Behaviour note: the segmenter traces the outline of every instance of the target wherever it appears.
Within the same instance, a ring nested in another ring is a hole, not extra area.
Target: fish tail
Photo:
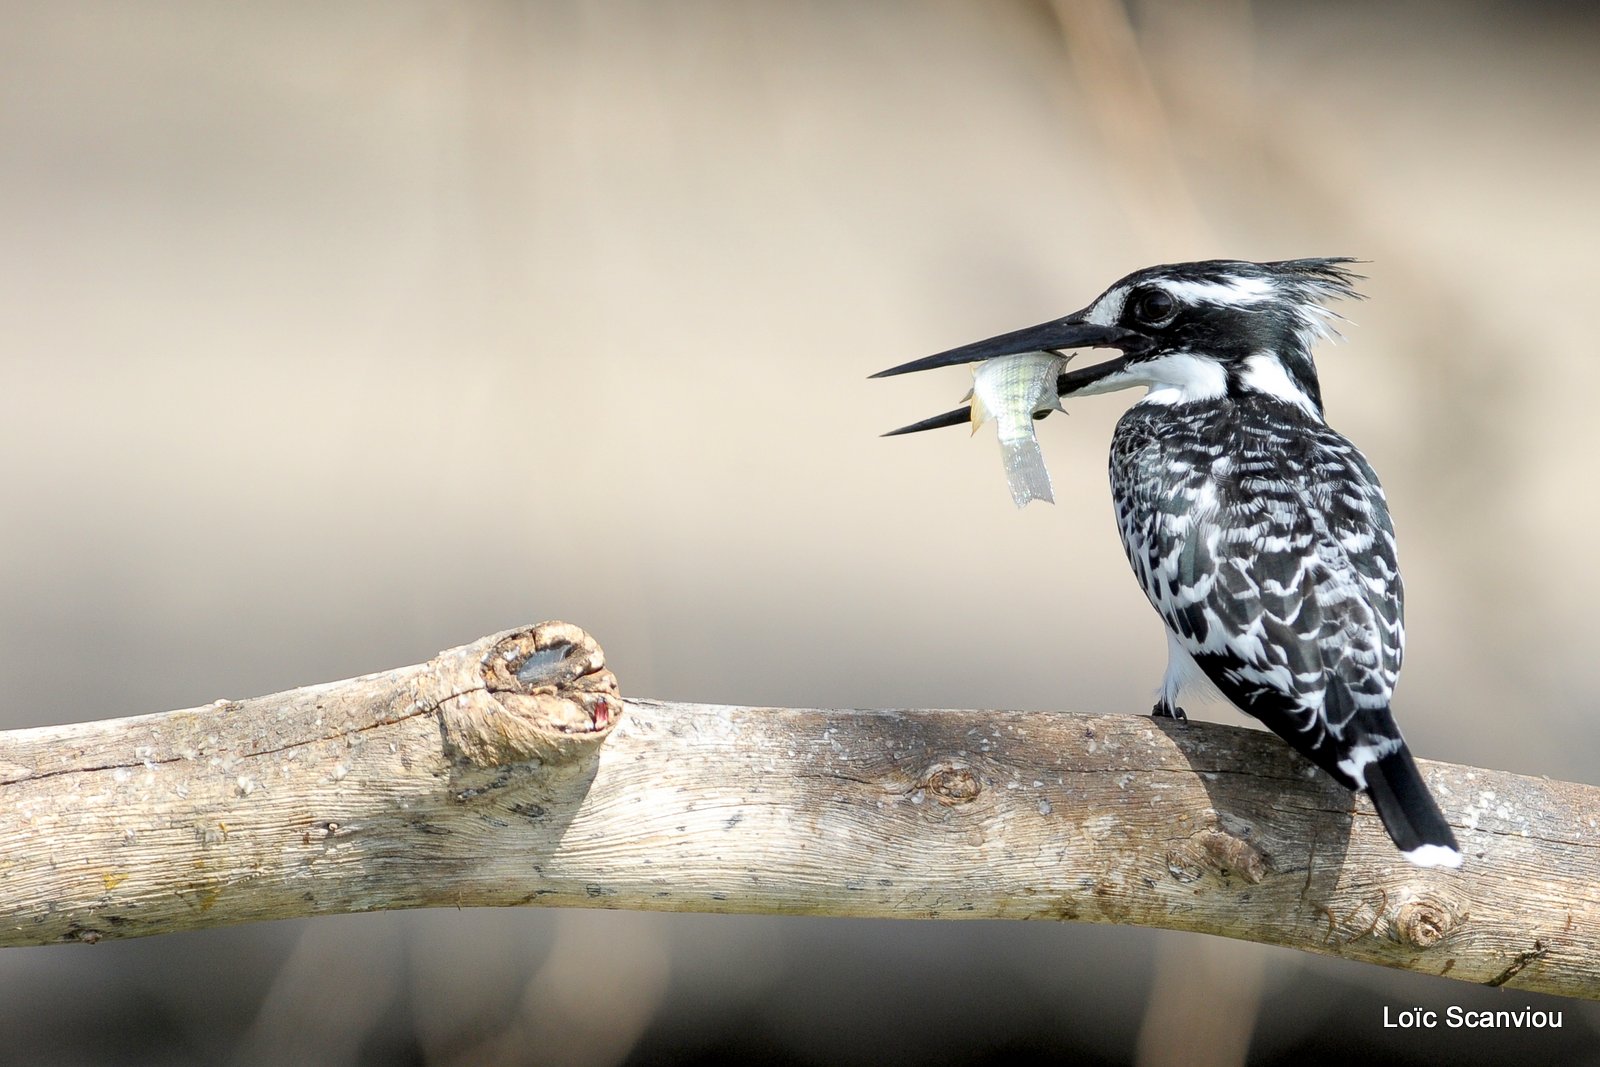
[[[1008,483],[1016,506],[1020,509],[1036,498],[1054,504],[1052,485],[1037,438],[1030,433],[1017,440],[1001,442],[1003,461]]]

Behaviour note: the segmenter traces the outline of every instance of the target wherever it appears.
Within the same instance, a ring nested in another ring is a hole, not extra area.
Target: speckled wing
[[[1128,556],[1154,607],[1209,680],[1240,709],[1254,716],[1347,786],[1359,789],[1364,765],[1400,747],[1399,734],[1388,711],[1403,655],[1403,591],[1396,564],[1394,531],[1381,487],[1369,464],[1350,442],[1330,429],[1276,416],[1269,406],[1186,408],[1137,405],[1120,422],[1112,447],[1112,492]]]

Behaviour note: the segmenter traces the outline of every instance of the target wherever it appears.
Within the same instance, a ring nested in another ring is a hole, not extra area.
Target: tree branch
[[[281,694],[150,716],[0,733],[0,945],[101,940],[292,916],[413,907],[535,904],[666,910],[885,917],[1059,919],[1195,930],[1486,983],[1600,1000],[1600,788],[1425,761],[1424,771],[1467,854],[1461,871],[1414,869],[1391,846],[1367,803],[1345,793],[1267,733],[1203,723],[1161,723],[1142,717],[994,711],[854,711],[725,707],[644,700],[621,701],[598,646],[576,627],[550,622],[453,649],[425,664]]]

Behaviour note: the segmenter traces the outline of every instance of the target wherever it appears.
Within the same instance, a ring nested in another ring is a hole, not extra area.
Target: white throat
[[[1090,395],[1144,385],[1149,390],[1140,403],[1170,405],[1221,398],[1227,392],[1227,374],[1223,367],[1214,360],[1183,352],[1164,354],[1153,360],[1139,362],[1078,391],[1073,395]]]

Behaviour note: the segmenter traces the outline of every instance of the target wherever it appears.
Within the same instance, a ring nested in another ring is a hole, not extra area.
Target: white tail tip
[[[1462,856],[1460,852],[1448,846],[1426,844],[1402,853],[1409,862],[1421,867],[1437,867],[1460,868],[1462,861]]]

